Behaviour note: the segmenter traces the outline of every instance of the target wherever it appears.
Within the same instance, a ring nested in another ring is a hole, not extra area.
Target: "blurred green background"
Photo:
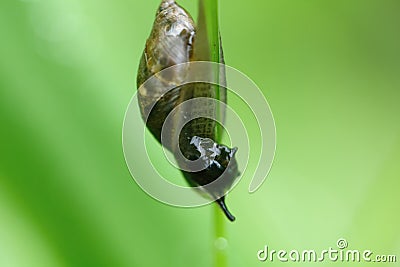
[[[52,0],[2,0],[0,4],[0,152],[0,267],[89,266],[210,266],[212,261],[212,206],[192,209],[175,208],[159,203],[143,193],[130,176],[123,157],[121,141],[122,124],[125,110],[135,90],[135,78],[140,56],[151,27],[159,0],[136,1]],[[400,190],[400,2],[396,0],[339,0],[331,1],[311,0],[231,1],[221,0],[221,26],[226,62],[250,76],[262,89],[272,108],[277,128],[277,150],[273,167],[264,185],[253,195],[246,192],[251,177],[245,177],[228,197],[229,206],[237,218],[236,222],[227,224],[229,244],[227,250],[230,266],[264,266],[287,265],[291,263],[259,262],[255,253],[266,245],[273,249],[326,249],[335,246],[339,237],[346,238],[351,249],[371,249],[377,254],[400,254],[399,212]],[[181,0],[181,4],[195,15],[197,5],[195,0]],[[297,263],[298,267],[316,263]],[[346,266],[360,264],[341,263]]]

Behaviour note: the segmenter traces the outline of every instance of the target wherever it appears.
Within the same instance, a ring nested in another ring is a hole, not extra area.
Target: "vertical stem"
[[[225,223],[226,219],[220,209],[219,206],[214,204],[214,236],[213,249],[214,253],[213,257],[213,266],[216,267],[226,267],[228,266],[226,249],[227,243],[225,229]]]
[[[213,61],[211,62],[221,63],[221,57],[220,59],[221,52],[219,26],[219,9],[218,0],[199,0],[199,12],[198,25],[197,40],[201,42],[202,44],[197,43],[199,50],[197,57],[198,60]],[[220,142],[222,138],[222,126],[218,123],[216,127],[216,132],[215,141]],[[216,67],[214,71],[215,82],[219,83],[220,68]],[[215,95],[216,95],[216,99],[220,100],[220,86],[215,86],[216,90]],[[220,114],[220,107],[218,104],[216,107],[216,114]]]
[[[207,27],[207,31],[208,33],[211,58],[211,61],[220,63],[218,62],[220,62],[219,54],[220,55],[219,51],[220,47],[219,32],[219,28],[218,5],[218,0],[200,0],[204,2],[205,12]]]
[[[218,0],[199,0],[199,13],[197,25],[196,42],[197,40],[195,53],[197,51],[196,59],[200,60],[216,62],[220,62],[220,49],[219,30],[218,7]]]
[[[211,59],[212,62],[220,63],[221,57],[220,59],[221,50],[220,52],[221,46],[220,42],[219,21],[219,6],[218,0],[204,0],[205,2],[206,8],[205,12],[207,21],[207,30],[209,38],[209,43]],[[220,124],[217,124],[216,129],[216,140],[214,141],[220,142],[222,138],[222,128]],[[217,83],[219,81],[219,77],[220,69],[216,68],[214,71]],[[220,91],[220,87],[216,85],[216,97],[219,101]],[[217,105],[216,110],[216,114],[220,114],[220,107],[221,106]]]
[[[221,59],[219,25],[218,0],[199,0],[199,11],[197,39],[197,47],[198,51],[196,57],[199,60],[205,60],[220,63]],[[213,251],[213,267],[228,267],[226,250],[227,244],[225,226],[226,219],[219,206],[214,202],[213,212],[214,222]],[[215,141],[220,142],[222,138],[222,128],[220,124],[217,124],[216,130]],[[219,81],[220,68],[218,66],[214,71],[217,84]],[[219,101],[220,95],[220,90],[219,86],[216,86],[216,97]],[[220,114],[219,105],[217,105],[216,114]]]

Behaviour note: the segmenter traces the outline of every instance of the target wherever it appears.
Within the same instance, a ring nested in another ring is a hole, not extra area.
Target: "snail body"
[[[218,91],[216,85],[204,83],[195,83],[182,85],[166,92],[166,84],[178,84],[188,72],[188,65],[179,66],[167,79],[158,75],[160,71],[172,66],[193,61],[202,60],[196,52],[196,28],[193,20],[189,13],[172,0],[163,0],[159,6],[150,36],[147,41],[140,63],[137,78],[138,96],[141,113],[147,127],[155,138],[161,143],[163,126],[169,114],[180,104],[188,100],[198,98],[211,98],[226,102],[226,87],[220,87]],[[169,132],[163,134],[172,138],[163,138],[162,144],[176,156],[179,152],[184,156],[185,160],[180,167],[188,167],[194,160],[202,167],[198,170],[188,170],[188,168],[182,168],[183,175],[190,186],[199,188],[214,199],[219,204],[229,220],[234,221],[234,217],[228,210],[225,204],[225,195],[238,175],[237,163],[235,158],[236,148],[231,149],[215,142],[217,121],[209,118],[218,114],[223,122],[225,110],[217,109],[216,104],[203,106],[201,101],[194,101],[187,112],[192,113],[207,114],[207,117],[198,117],[186,123],[179,134],[178,141],[173,141],[174,127],[170,128]],[[152,75],[156,77],[155,81],[150,87],[142,86]],[[176,113],[172,120],[176,122],[184,119],[182,113]],[[225,76],[224,72],[220,75],[221,83],[225,85]],[[223,63],[222,46],[220,52],[221,63]],[[204,187],[211,182],[212,186]]]

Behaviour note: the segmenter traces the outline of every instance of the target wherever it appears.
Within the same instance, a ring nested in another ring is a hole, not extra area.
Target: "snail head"
[[[201,171],[193,172],[191,173],[192,178],[200,186],[216,181],[215,191],[213,195],[217,197],[224,195],[225,191],[231,186],[234,180],[238,175],[238,169],[235,157],[234,156],[237,151],[236,147],[231,149],[226,146],[218,144],[211,139],[194,136],[190,142],[191,147],[190,152],[185,156],[190,160],[197,160],[201,166]]]
[[[203,187],[203,191],[212,196],[221,208],[229,220],[234,221],[235,217],[230,213],[225,203],[225,195],[230,189],[235,180],[239,175],[237,163],[234,156],[237,151],[236,147],[231,149],[226,146],[218,144],[211,139],[194,136],[190,142],[191,148],[185,157],[190,160],[199,162],[201,170],[192,172],[182,171],[187,181],[193,186],[203,186],[208,185],[207,187]]]

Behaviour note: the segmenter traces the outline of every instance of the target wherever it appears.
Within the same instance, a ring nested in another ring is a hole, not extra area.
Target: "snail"
[[[226,90],[224,86],[218,87],[212,84],[202,83],[184,84],[166,92],[164,83],[174,83],[174,79],[178,80],[186,74],[187,70],[184,66],[166,80],[157,76],[158,72],[172,66],[204,59],[196,52],[203,48],[200,42],[196,43],[196,26],[190,14],[173,0],[163,0],[158,8],[152,30],[146,42],[145,48],[140,61],[137,78],[138,97],[141,114],[146,126],[154,137],[176,156],[181,153],[188,164],[195,162],[202,168],[195,170],[182,169],[183,176],[190,186],[199,188],[218,203],[229,220],[234,221],[235,217],[230,213],[225,203],[225,194],[239,175],[235,154],[238,148],[230,148],[215,142],[217,122],[209,117],[199,117],[187,122],[179,133],[178,142],[173,142],[174,129],[169,127],[169,131],[162,135],[168,137],[161,142],[163,125],[171,111],[180,104],[190,99],[203,98],[211,98],[226,102]],[[216,105],[202,105],[200,100],[190,106],[189,112],[199,112],[215,115],[218,111],[223,122],[225,110],[217,109]],[[150,87],[142,86],[146,80],[156,74],[156,82]],[[220,76],[220,83],[225,86],[225,69]],[[171,119],[177,121],[182,120],[182,115],[176,114]],[[224,63],[222,50],[220,46],[220,63]],[[213,182],[213,186],[204,187]]]

